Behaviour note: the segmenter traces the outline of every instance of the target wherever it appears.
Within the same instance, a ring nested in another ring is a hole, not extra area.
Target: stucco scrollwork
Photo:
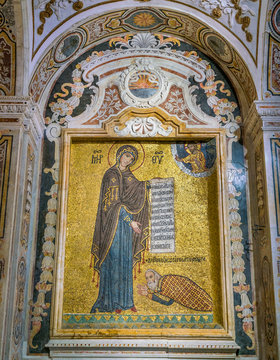
[[[142,32],[144,33],[139,33],[132,37],[128,35],[122,38],[114,38],[110,41],[110,45],[114,44],[117,48],[130,49],[145,48],[162,49],[171,48],[175,44],[180,44],[179,40],[173,37],[168,37],[165,40],[161,34],[153,34],[146,32]]]
[[[244,4],[241,0],[234,0],[236,1],[228,0],[196,0],[197,3],[199,1],[200,6],[211,13],[214,18],[221,18],[224,14],[227,18],[229,27],[233,29],[234,23],[234,19],[237,23],[242,25],[242,29],[246,35],[246,40],[250,42],[252,41],[252,34],[246,29],[249,27],[251,20],[250,16],[255,16],[255,14],[249,6]],[[257,1],[255,0],[251,0],[252,2]]]
[[[121,136],[125,136],[129,135],[137,137],[152,137],[158,134],[164,136],[169,136],[172,131],[172,127],[170,126],[166,129],[162,128],[162,123],[157,118],[153,117],[144,118],[140,117],[135,118],[131,119],[126,122],[126,127],[120,130],[117,125],[114,129],[115,133]]]
[[[45,19],[51,17],[54,13],[57,18],[57,20],[61,20],[63,16],[63,12],[66,11],[69,5],[72,4],[73,9],[78,12],[79,11],[83,8],[83,2],[79,0],[38,0],[37,4],[35,8],[43,10],[40,13],[40,17],[41,25],[38,27],[37,32],[41,36],[44,30],[44,25],[46,21]]]
[[[124,70],[119,77],[119,85],[121,97],[122,99],[127,105],[134,106],[141,108],[146,108],[156,106],[164,101],[168,95],[169,89],[167,78],[162,71],[158,68],[157,69],[152,65],[152,61],[149,59],[142,59],[134,61],[136,62]]]

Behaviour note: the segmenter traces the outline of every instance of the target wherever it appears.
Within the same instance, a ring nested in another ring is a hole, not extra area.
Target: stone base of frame
[[[110,358],[117,359],[182,359],[236,359],[236,353],[239,347],[234,341],[210,340],[157,340],[147,339],[135,340],[131,339],[127,340],[113,339],[95,340],[91,339],[85,340],[63,339],[53,339],[46,345],[50,350],[50,355],[51,359],[106,359]]]

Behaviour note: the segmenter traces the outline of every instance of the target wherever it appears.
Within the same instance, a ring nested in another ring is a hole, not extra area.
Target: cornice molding
[[[271,131],[280,130],[280,102],[259,101],[255,101],[250,108],[247,116],[244,121],[244,125],[245,133],[246,137],[249,137],[253,142],[265,131]]]
[[[232,340],[215,340],[211,339],[205,340],[174,340],[142,339],[108,339],[104,340],[84,339],[51,339],[46,346],[50,349],[50,353],[59,359],[62,359],[65,354],[75,354],[75,358],[83,358],[86,352],[88,358],[95,358],[95,357],[108,359],[109,354],[113,353],[115,357],[130,358],[131,356],[131,350],[133,353],[133,357],[143,359],[143,352],[147,353],[152,352],[154,359],[160,359],[163,351],[170,354],[188,354],[197,355],[198,350],[203,350],[203,354],[207,354],[213,359],[220,359],[221,355],[223,355],[223,359],[232,359],[233,356],[240,347]]]
[[[9,126],[10,123],[13,126],[24,126],[24,130],[31,133],[36,143],[43,137],[45,127],[43,117],[38,105],[33,102],[30,97],[18,97],[14,96],[8,97],[4,96],[0,96],[0,122],[1,124],[1,119],[5,119],[5,126]],[[8,120],[11,119],[11,121]]]

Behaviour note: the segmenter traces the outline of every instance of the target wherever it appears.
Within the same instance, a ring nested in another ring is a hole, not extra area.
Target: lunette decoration
[[[230,44],[228,43],[210,28],[206,27],[196,19],[190,17],[170,10],[163,10],[146,8],[142,8],[140,12],[133,9],[112,12],[93,19],[74,29],[68,35],[63,35],[50,52],[52,53],[47,71],[42,71],[40,63],[33,76],[30,86],[31,93],[34,93],[34,87],[33,82],[36,81],[36,97],[39,98],[46,87],[46,83],[49,82],[53,74],[63,63],[57,62],[61,44],[72,39],[72,35],[77,36],[77,32],[84,38],[76,52],[85,46],[93,45],[98,40],[110,35],[114,36],[133,31],[146,31],[152,29],[140,26],[135,27],[134,22],[135,15],[146,14],[150,14],[155,19],[160,19],[163,21],[155,20],[155,24],[159,21],[157,25],[153,30],[159,31],[164,30],[165,32],[174,36],[183,36],[186,40],[198,45],[218,59],[227,64],[228,71],[236,78],[244,91],[244,94],[250,104],[256,97],[256,93],[253,81],[249,72],[244,62]],[[72,50],[72,57],[75,51],[68,46],[62,51],[67,58]],[[49,52],[41,62],[45,64],[45,58],[49,56]],[[71,41],[71,46],[77,47]]]
[[[50,191],[45,193],[50,197],[47,204],[48,212],[45,218],[45,229],[43,249],[44,256],[41,267],[42,271],[39,282],[35,286],[38,292],[37,300],[32,303],[32,327],[29,342],[31,348],[35,348],[33,340],[40,330],[43,317],[48,317],[50,304],[45,302],[45,295],[52,290],[52,283],[54,260],[53,261],[56,218],[59,162],[60,136],[62,127],[66,127],[72,123],[77,123],[81,117],[90,119],[89,114],[94,117],[101,107],[98,98],[106,92],[97,86],[97,77],[91,67],[101,64],[109,58],[119,60],[125,54],[138,55],[149,51],[150,56],[157,54],[179,60],[183,63],[190,64],[198,71],[189,87],[193,93],[198,91],[203,92],[208,106],[214,114],[213,120],[215,124],[226,129],[228,152],[228,162],[232,161],[232,143],[238,140],[237,134],[241,120],[239,115],[236,115],[237,104],[230,99],[231,93],[222,80],[216,80],[216,74],[209,62],[203,59],[194,51],[177,51],[176,46],[180,45],[180,40],[173,38],[165,38],[161,35],[141,33],[134,36],[129,36],[114,38],[110,41],[111,50],[99,51],[94,51],[84,60],[77,62],[76,67],[72,72],[72,82],[62,84],[61,89],[54,94],[54,101],[49,102],[49,108],[51,115],[46,117],[46,123],[47,127],[46,136],[49,141],[54,143],[54,165],[50,168],[44,169],[44,173],[50,173],[53,181]],[[135,125],[146,128],[146,136],[149,136],[149,131],[146,127],[147,120],[136,118],[126,122],[125,127],[130,135],[135,136]],[[79,105],[85,89],[91,89],[91,100],[83,113],[72,117],[74,111]],[[241,283],[244,287],[236,287],[235,292],[240,294],[240,307],[251,304],[248,298],[248,290],[245,285],[246,279],[244,273],[245,280]],[[244,325],[243,329],[250,339],[254,336],[253,323],[254,319],[252,310],[249,317],[242,318]],[[106,114],[108,123],[111,117],[129,105],[118,99],[122,105],[118,107],[110,114]],[[93,126],[101,128],[104,113]],[[192,100],[196,102],[196,94]],[[115,87],[115,93],[118,93],[117,87]],[[243,274],[241,268],[238,274]],[[247,310],[242,311],[242,317]],[[241,245],[242,237],[238,240]],[[118,127],[117,131],[124,131]],[[162,102],[167,98],[163,97]]]

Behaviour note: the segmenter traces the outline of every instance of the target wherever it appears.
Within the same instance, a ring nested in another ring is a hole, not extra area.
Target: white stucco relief
[[[153,137],[158,134],[164,136],[169,136],[173,129],[169,125],[167,129],[164,129],[161,122],[157,118],[151,117],[145,118],[137,117],[129,120],[125,123],[125,128],[121,129],[117,126],[114,129],[115,133],[120,136],[125,136],[129,135],[137,137]]]

